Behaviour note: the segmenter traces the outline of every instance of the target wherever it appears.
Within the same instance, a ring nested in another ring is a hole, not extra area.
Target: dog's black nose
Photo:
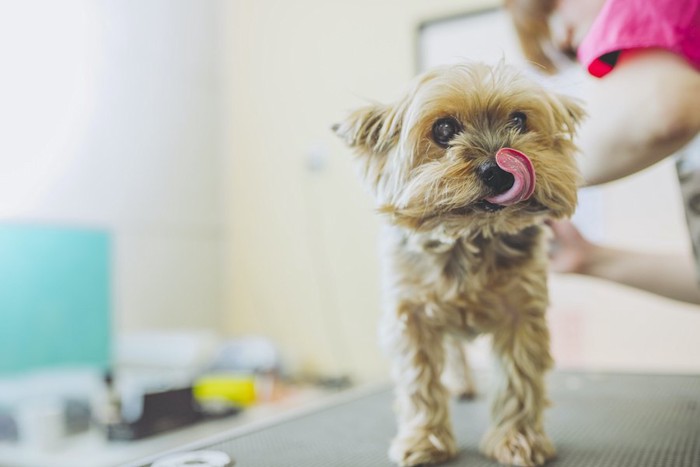
[[[498,166],[495,161],[488,161],[477,168],[477,174],[487,187],[493,190],[493,194],[500,194],[505,192],[512,187],[514,183],[514,179],[513,175],[505,171]]]

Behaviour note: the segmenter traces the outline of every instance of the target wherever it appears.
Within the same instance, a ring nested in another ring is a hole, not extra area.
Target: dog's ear
[[[378,104],[373,104],[358,109],[351,113],[344,121],[333,126],[333,131],[344,140],[347,145],[363,153],[370,154],[383,154],[397,144],[401,128],[402,112],[395,107]]]
[[[573,138],[579,125],[586,116],[586,113],[579,100],[563,95],[555,94],[553,97],[554,103],[553,108],[555,116],[562,126],[565,132],[572,138]]]
[[[365,106],[354,111],[342,122],[333,126],[333,131],[360,155],[359,159],[361,176],[369,186],[370,190],[376,193],[383,177],[388,159],[387,155],[391,149],[398,145],[405,108],[405,100],[403,104],[392,106],[377,104]]]

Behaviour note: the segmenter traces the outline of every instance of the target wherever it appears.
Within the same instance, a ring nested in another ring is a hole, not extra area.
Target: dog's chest
[[[537,245],[540,232],[538,227],[532,227],[515,234],[485,235],[475,235],[468,237],[463,237],[448,241],[427,240],[422,246],[425,255],[433,258],[435,269],[440,270],[444,279],[464,280],[470,277],[495,275],[518,266],[531,257],[532,253]]]
[[[534,226],[515,234],[507,235],[474,235],[451,239],[428,237],[413,239],[413,243],[404,242],[400,261],[396,262],[397,272],[404,284],[412,288],[415,293],[425,296],[441,308],[450,309],[484,308],[479,306],[487,296],[493,296],[494,290],[502,290],[506,284],[518,275],[520,270],[527,267],[538,251],[542,232],[540,227]]]
[[[489,250],[491,242],[482,242],[469,239],[457,239],[453,244],[444,244],[437,248],[432,244],[426,245],[424,256],[431,274],[425,276],[428,280],[426,286],[433,288],[437,293],[436,298],[442,301],[462,301],[466,298],[479,293],[481,289],[487,286],[493,275],[497,272],[494,268],[494,260]],[[440,247],[445,251],[437,251]]]

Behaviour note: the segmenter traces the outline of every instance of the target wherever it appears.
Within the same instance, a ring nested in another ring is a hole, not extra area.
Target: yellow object
[[[212,400],[228,402],[234,405],[241,406],[247,406],[256,402],[256,390],[255,377],[250,375],[213,375],[202,377],[195,381],[193,388],[193,393],[196,400],[201,403],[211,402]]]

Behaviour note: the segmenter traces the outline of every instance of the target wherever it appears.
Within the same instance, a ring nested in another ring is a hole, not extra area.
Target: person
[[[509,0],[506,4],[510,10],[525,54],[548,70],[554,70],[556,61],[543,43],[548,41],[558,50],[577,57],[579,63],[592,75],[598,77],[587,104],[588,118],[581,127],[579,145],[582,155],[580,167],[586,187],[608,183],[636,173],[672,155],[696,138],[700,129],[700,0]],[[700,304],[700,291],[694,258],[627,251],[594,244],[585,239],[571,222],[561,221],[550,224],[555,236],[555,247],[552,254],[552,269],[558,272],[578,273],[610,280],[685,302]],[[700,252],[700,231],[691,236],[696,252]]]

